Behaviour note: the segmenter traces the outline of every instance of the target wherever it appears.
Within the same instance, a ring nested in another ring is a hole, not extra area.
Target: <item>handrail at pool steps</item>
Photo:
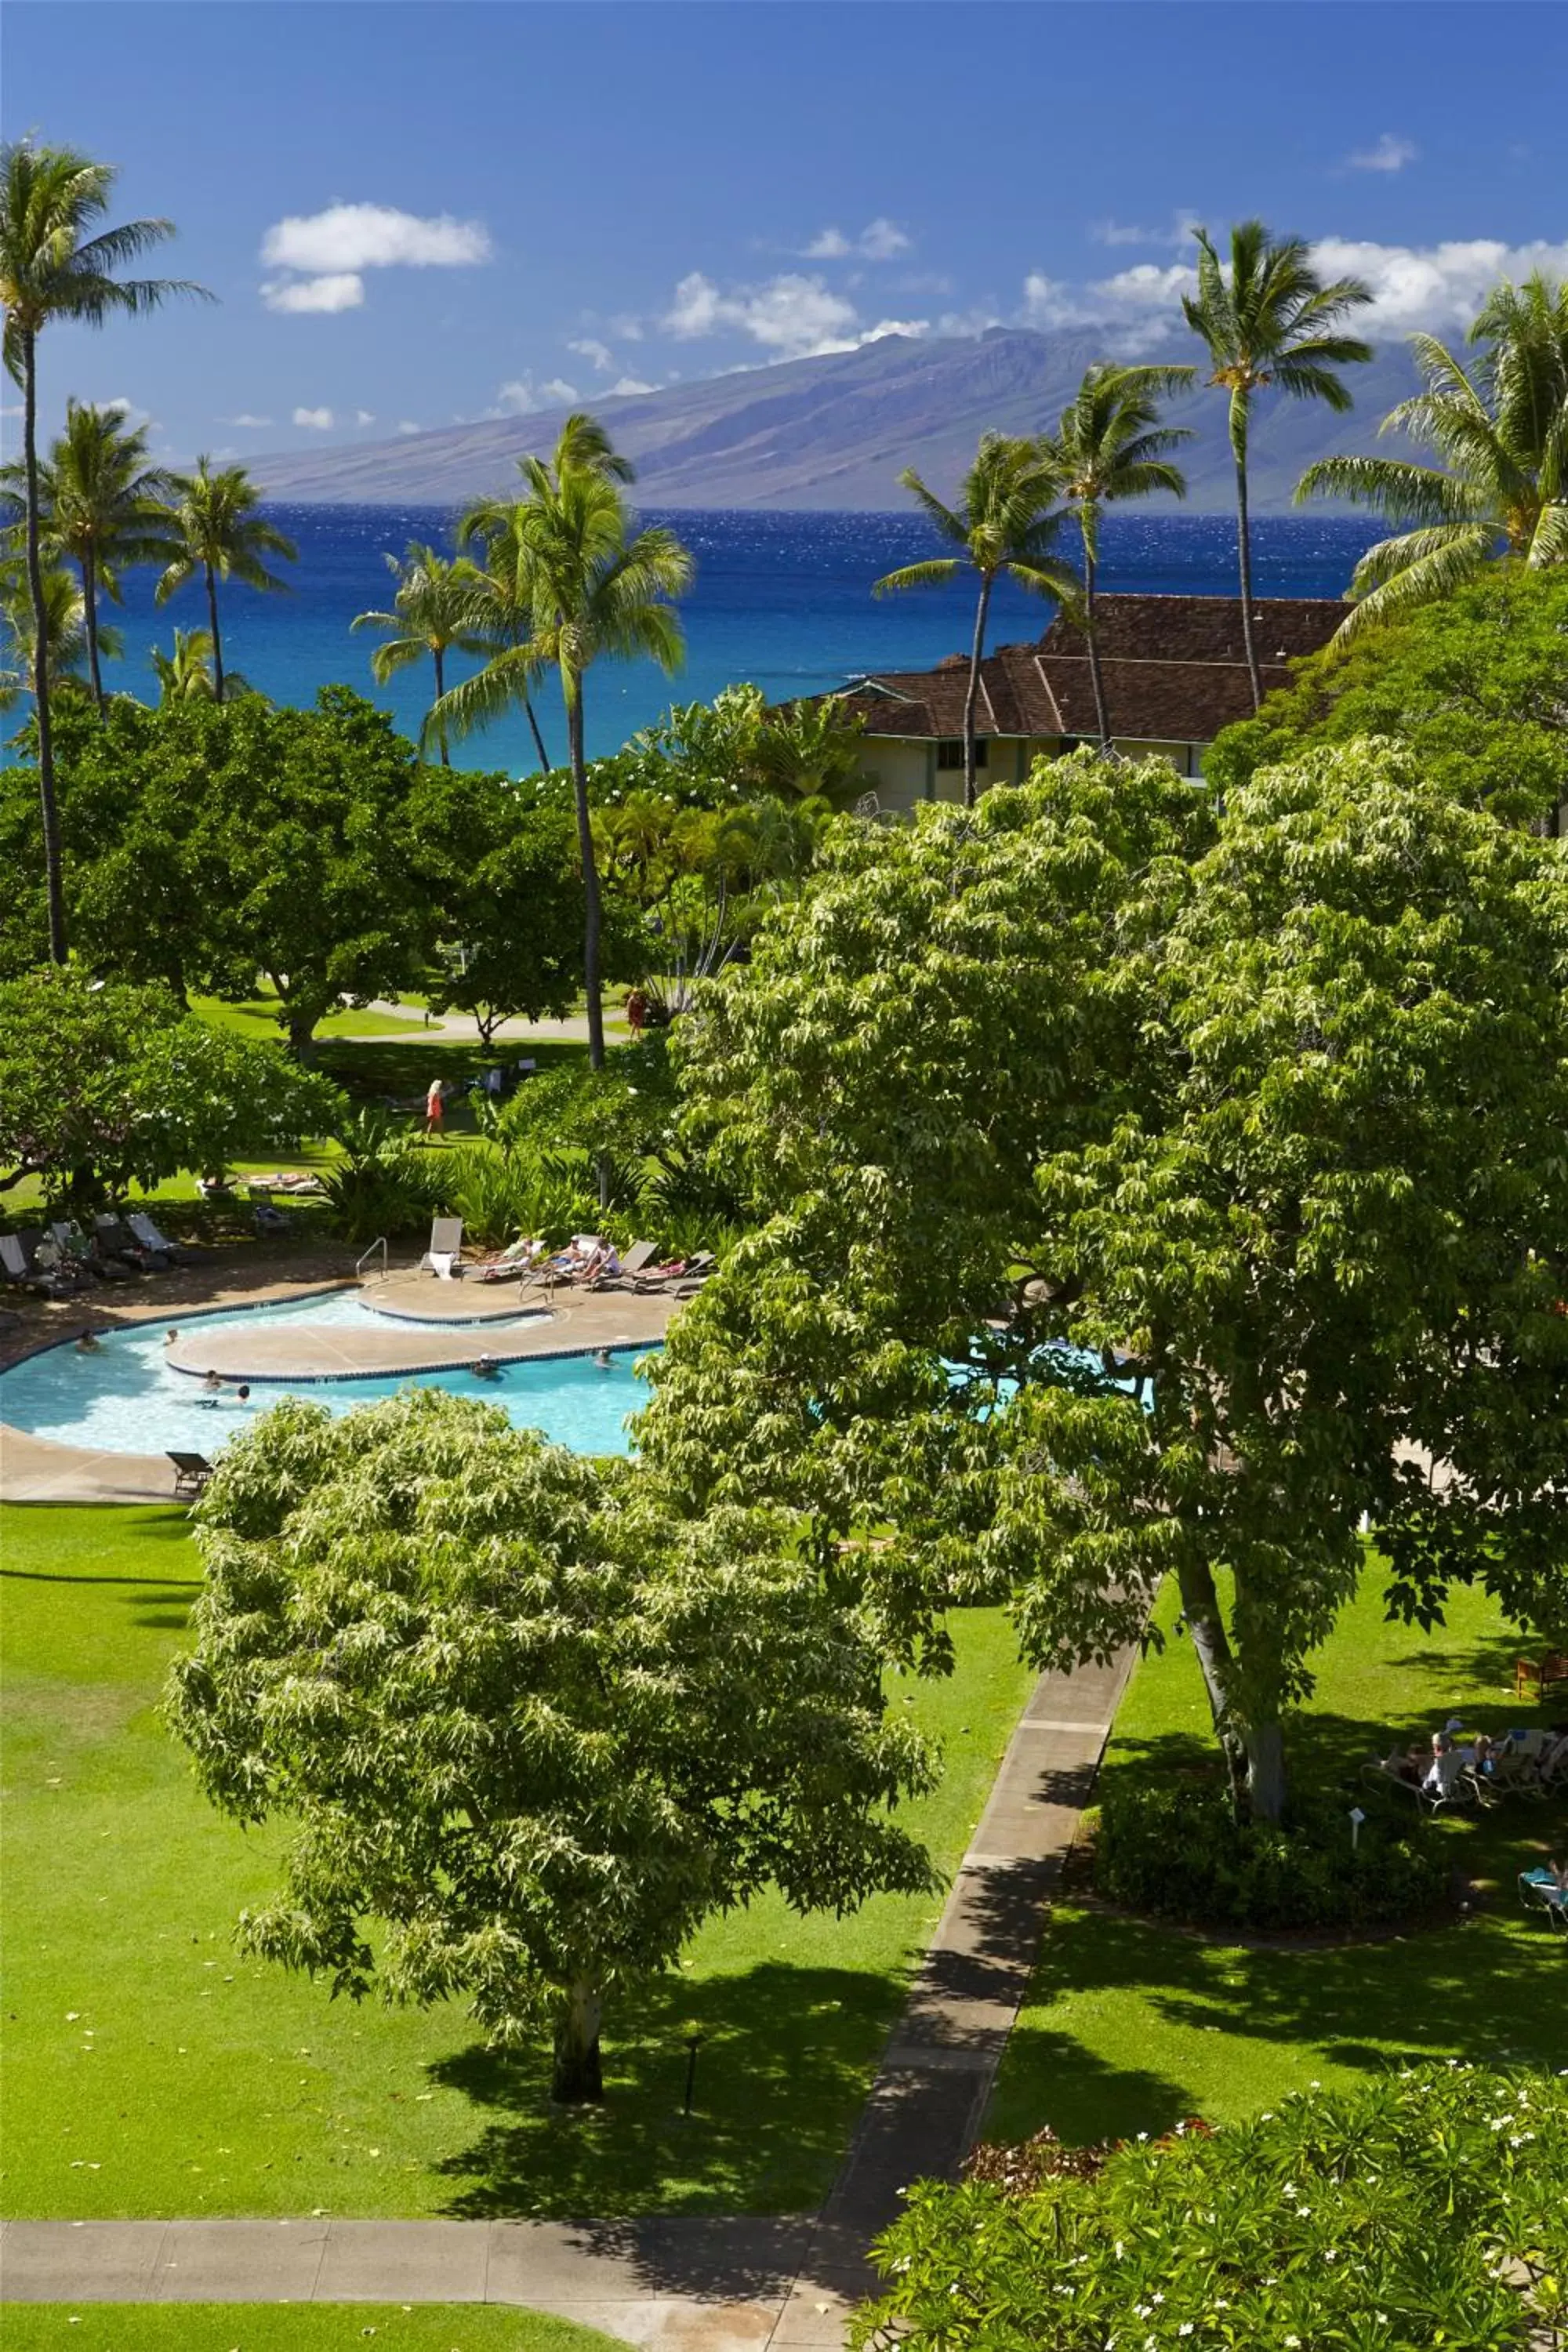
[[[363,1284],[364,1280],[363,1268],[378,1251],[381,1255],[382,1264],[381,1280],[384,1281],[389,1278],[389,1254],[387,1238],[384,1235],[376,1238],[362,1255],[355,1266],[355,1276]]]

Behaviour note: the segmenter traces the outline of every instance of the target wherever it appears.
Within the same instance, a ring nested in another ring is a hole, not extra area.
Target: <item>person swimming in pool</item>
[[[610,1349],[606,1347],[601,1347],[595,1351],[594,1360],[595,1366],[599,1369],[606,1371],[612,1370],[612,1359]]]
[[[237,1388],[236,1393],[237,1402],[242,1404],[248,1402],[251,1391],[248,1384],[241,1383]]]
[[[205,1377],[203,1383],[204,1391],[209,1394],[216,1394],[222,1391],[224,1383],[215,1370],[209,1369]]]
[[[473,1360],[472,1370],[476,1377],[485,1381],[495,1381],[500,1378],[500,1366],[494,1358],[488,1355],[482,1355]]]
[[[91,1328],[82,1330],[76,1343],[77,1352],[88,1355],[101,1352],[102,1342]]]

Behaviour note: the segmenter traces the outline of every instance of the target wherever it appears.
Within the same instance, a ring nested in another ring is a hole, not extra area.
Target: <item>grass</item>
[[[0,2344],[9,2352],[363,2352],[374,2343],[374,2352],[609,2352],[617,2340],[552,2316],[503,2306],[474,2305],[300,2304],[9,2304],[0,2313]]]
[[[278,1000],[265,989],[250,1001],[233,1001],[197,996],[191,999],[192,1009],[215,1027],[224,1028],[248,1038],[279,1044],[287,1034],[278,1019]],[[425,1026],[422,1013],[402,1017],[366,1008],[332,1013],[317,1024],[317,1038],[413,1036],[421,1033]]]
[[[486,2053],[457,2005],[426,2013],[333,2002],[321,1987],[237,1957],[231,1937],[237,1913],[275,1885],[276,1832],[242,1834],[205,1804],[154,1707],[197,1584],[198,1566],[184,1517],[174,1510],[15,1506],[0,1514],[9,1825],[5,1852],[5,2210],[30,2216],[554,2214],[797,2210],[816,2206],[830,2183],[916,1954],[934,1925],[937,1901],[879,1896],[848,1920],[796,1917],[774,1898],[708,1927],[679,1969],[615,2006],[606,2022],[607,2105],[589,2115],[551,2113],[543,2050],[510,2063]],[[900,1685],[897,1700],[945,1741],[950,1769],[916,1822],[944,1869],[960,1857],[1028,1685],[999,1614],[971,1612],[959,1623],[960,1670],[949,1684]],[[695,2114],[681,2114],[689,2036],[700,2035]]]
[[[1054,1911],[1029,1997],[1005,2058],[985,2126],[987,2137],[1016,2141],[1047,2123],[1069,2142],[1163,2130],[1190,2114],[1222,2122],[1255,2113],[1313,2082],[1342,2088],[1405,2054],[1568,2065],[1568,2014],[1561,1940],[1517,1907],[1515,1874],[1568,1841],[1564,1806],[1516,1801],[1481,1817],[1443,1819],[1429,1826],[1484,1898],[1479,1915],[1438,1930],[1326,1949],[1224,1944],[1064,1902]],[[1521,1643],[1484,1594],[1459,1590],[1434,1633],[1383,1622],[1382,1573],[1374,1566],[1317,1660],[1318,1690],[1290,1728],[1291,1756],[1310,1771],[1349,1779],[1371,1751],[1428,1734],[1454,1712],[1493,1733],[1542,1719],[1541,1711],[1513,1704],[1512,1662]],[[1209,1753],[1207,1706],[1190,1642],[1178,1638],[1141,1663],[1121,1705],[1106,1772],[1165,1771]],[[1168,1599],[1160,1618],[1168,1632],[1176,1612]]]

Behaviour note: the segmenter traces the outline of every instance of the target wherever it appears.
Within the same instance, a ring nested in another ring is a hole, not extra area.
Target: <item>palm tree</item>
[[[71,149],[45,147],[26,140],[0,146],[0,303],[5,312],[4,354],[6,370],[22,389],[26,566],[35,637],[47,640],[37,433],[37,341],[47,325],[58,319],[99,326],[113,312],[142,314],[175,293],[205,294],[206,290],[185,281],[121,278],[116,273],[174,232],[172,223],[142,218],[89,235],[106,211],[116,174],[112,166],[93,162]],[[47,891],[51,958],[63,964],[68,954],[47,662],[39,667],[37,716],[38,772]]]
[[[258,591],[287,593],[288,583],[267,569],[263,558],[270,552],[294,562],[298,553],[294,543],[259,514],[260,494],[243,466],[230,466],[214,471],[210,458],[202,456],[192,477],[177,478],[170,519],[179,550],[157,583],[156,602],[163,604],[199,571],[205,575],[216,700],[226,698],[216,595],[216,580],[233,578]]]
[[[1349,410],[1353,401],[1335,370],[1373,359],[1372,346],[1335,331],[1345,315],[1373,298],[1363,280],[1348,277],[1325,284],[1311,264],[1307,245],[1299,238],[1272,239],[1263,224],[1254,219],[1231,230],[1228,276],[1205,229],[1196,230],[1198,292],[1183,298],[1187,324],[1206,346],[1213,369],[1207,381],[1229,394],[1229,436],[1237,478],[1239,572],[1243,636],[1255,709],[1261,704],[1262,688],[1254,640],[1247,483],[1248,438],[1253,397],[1258,390],[1273,385],[1292,398],[1321,400],[1338,414]]]
[[[510,509],[498,540],[513,565],[512,601],[516,613],[527,615],[527,635],[494,652],[482,669],[442,696],[426,721],[426,734],[451,730],[462,737],[511,709],[548,667],[559,674],[564,705],[584,890],[584,977],[591,1066],[602,1068],[605,1055],[600,966],[601,905],[587,789],[583,681],[597,659],[650,657],[670,673],[684,652],[680,627],[671,602],[689,587],[694,566],[686,548],[666,529],[636,530],[620,486],[630,473],[593,419],[569,417],[550,462],[531,457],[520,462],[529,495]]]
[[[1369,624],[1445,595],[1500,556],[1532,567],[1568,562],[1568,285],[1538,272],[1519,287],[1506,281],[1496,287],[1468,332],[1469,344],[1483,347],[1472,367],[1430,334],[1409,339],[1426,389],[1384,417],[1380,432],[1401,432],[1435,453],[1435,467],[1391,457],[1347,457],[1324,460],[1309,468],[1296,489],[1298,502],[1319,495],[1342,499],[1415,528],[1372,547],[1358,564],[1350,591],[1356,603],[1338,635],[1346,639]]]
[[[1164,454],[1192,436],[1189,430],[1161,425],[1160,402],[1189,387],[1196,372],[1192,366],[1126,366],[1107,362],[1090,366],[1054,434],[1043,445],[1047,461],[1059,478],[1062,494],[1077,512],[1084,551],[1083,625],[1100,742],[1109,745],[1110,733],[1095,621],[1095,601],[1100,511],[1104,504],[1166,489],[1179,498],[1186,496],[1185,476]]]
[[[146,428],[127,426],[117,411],[68,401],[66,430],[38,466],[42,539],[50,551],[71,558],[81,576],[87,659],[92,693],[100,713],[106,705],[100,664],[99,591],[120,604],[120,573],[136,564],[167,562],[174,551],[163,501],[174,478],[165,469],[148,464]],[[0,504],[22,515],[26,505],[25,467],[16,462],[0,470]]]
[[[963,480],[957,508],[946,507],[911,468],[899,475],[900,483],[915,496],[942,537],[963,551],[957,556],[929,559],[886,574],[874,584],[874,596],[952,581],[967,567],[975,571],[980,582],[963,722],[965,806],[973,807],[976,798],[976,712],[987,620],[996,581],[1006,574],[1032,592],[1076,605],[1080,583],[1069,565],[1048,551],[1064,521],[1058,478],[1034,441],[987,432]]]
[[[150,648],[150,658],[160,687],[159,707],[218,701],[212,637],[206,630],[196,628],[187,631],[174,630],[173,656],[156,647]],[[231,670],[226,674],[224,699],[231,701],[257,691],[240,673]]]
[[[769,788],[790,798],[826,800],[858,775],[863,756],[862,722],[857,718],[846,720],[838,695],[827,695],[819,699],[797,701],[767,711],[756,740],[755,770]]]
[[[389,641],[372,651],[371,667],[375,682],[384,685],[399,670],[427,656],[433,659],[436,701],[445,694],[445,656],[451,649],[476,656],[487,650],[488,638],[472,625],[474,590],[481,577],[476,566],[465,560],[448,561],[426,545],[411,542],[403,560],[388,554],[386,563],[399,583],[391,611],[369,611],[357,615],[350,625],[355,631],[373,626],[390,633]],[[444,734],[440,741],[440,764],[449,766],[449,751]]]
[[[88,646],[83,593],[76,578],[63,562],[48,561],[40,574],[45,618],[44,642],[47,653],[43,683],[45,693],[55,699],[67,692],[83,698],[90,689],[86,677]],[[12,557],[0,564],[0,617],[3,621],[10,666],[0,671],[0,710],[9,711],[23,692],[37,701],[39,684],[36,650],[37,642],[35,608],[26,562]],[[100,633],[102,651],[114,657],[123,650],[119,632],[105,626]]]

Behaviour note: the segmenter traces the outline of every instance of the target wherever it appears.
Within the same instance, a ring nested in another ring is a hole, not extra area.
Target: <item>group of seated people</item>
[[[1526,1735],[1511,1731],[1497,1740],[1480,1729],[1465,1735],[1464,1718],[1454,1717],[1425,1744],[1417,1741],[1380,1759],[1382,1770],[1394,1779],[1429,1796],[1447,1797],[1463,1775],[1483,1785],[1507,1773],[1516,1744],[1521,1748]],[[1533,1761],[1537,1777],[1549,1780],[1568,1759],[1568,1729],[1549,1732]]]

